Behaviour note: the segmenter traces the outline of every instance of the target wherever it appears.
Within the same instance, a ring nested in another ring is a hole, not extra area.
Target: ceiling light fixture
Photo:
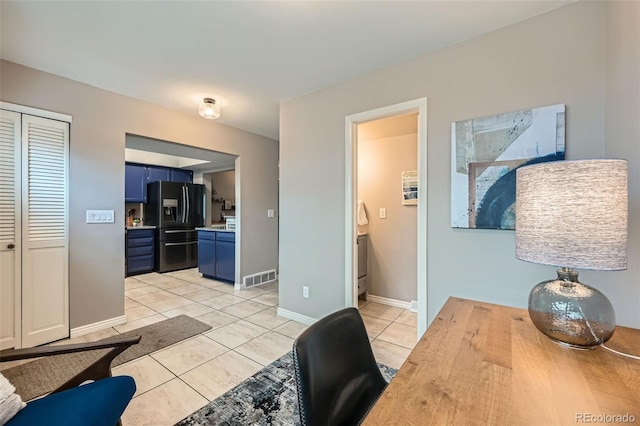
[[[221,113],[220,108],[216,103],[215,99],[211,98],[204,98],[202,102],[199,107],[199,115],[206,119],[216,119],[220,117]]]

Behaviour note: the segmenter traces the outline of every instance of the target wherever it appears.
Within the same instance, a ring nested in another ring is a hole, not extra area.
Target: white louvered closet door
[[[29,347],[53,341],[69,336],[68,251],[68,163],[69,123],[27,115],[22,115],[22,280],[22,347]]]
[[[13,347],[21,347],[21,224],[21,194],[20,185],[21,167],[20,154],[21,114],[8,111],[0,110],[0,350]]]

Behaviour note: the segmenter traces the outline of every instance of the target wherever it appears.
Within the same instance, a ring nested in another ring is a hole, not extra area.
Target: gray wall
[[[229,171],[215,172],[211,173],[211,188],[216,190],[215,199],[222,199],[231,200],[232,206],[235,206],[236,202],[235,189],[235,170],[227,170]],[[223,210],[223,203],[215,202],[211,203],[212,221],[221,222],[221,214],[228,216],[235,216],[235,210]]]
[[[124,202],[124,165],[125,134],[128,133],[239,155],[237,163],[241,165],[238,176],[242,183],[241,250],[241,275],[277,268],[278,235],[276,218],[267,218],[266,210],[277,205],[278,183],[278,142],[267,138],[202,119],[195,113],[188,115],[2,60],[0,64],[1,100],[8,102],[72,115],[70,148],[70,323],[73,328],[120,316],[124,314],[124,220],[121,216]],[[84,223],[86,209],[113,209],[116,213],[115,224],[88,225]]]
[[[364,138],[359,125],[357,148],[357,186],[358,200],[362,200],[366,207],[368,219],[368,277],[367,290],[369,294],[408,302],[417,299],[417,206],[407,206],[402,204],[401,171],[417,170],[417,133],[407,135],[370,139]],[[387,217],[383,220],[379,216],[379,208],[387,208]]]
[[[513,231],[454,229],[450,228],[450,122],[539,106],[565,103],[567,110],[567,159],[619,156],[629,158],[631,171],[630,202],[630,269],[625,272],[581,272],[582,280],[604,290],[616,308],[618,323],[640,328],[638,266],[640,208],[638,142],[637,72],[626,69],[629,63],[636,69],[639,55],[637,29],[640,25],[636,3],[576,2],[548,13],[491,33],[284,103],[281,107],[280,170],[280,308],[317,318],[344,306],[345,116],[421,97],[428,97],[428,200],[428,233],[417,238],[427,238],[428,258],[417,261],[427,263],[429,322],[450,295],[526,308],[528,292],[537,282],[555,277],[555,268],[515,260]],[[300,292],[303,285],[310,286],[311,299],[303,299]],[[615,79],[605,77],[615,70],[618,74]],[[613,110],[622,114],[611,118]],[[617,30],[618,21],[626,24]],[[310,230],[301,237],[300,230]]]
[[[629,160],[629,203],[628,266],[626,271],[611,273],[602,272],[588,277],[585,273],[584,282],[596,284],[614,303],[618,323],[640,328],[640,90],[640,2],[634,1],[609,2],[606,9],[605,56],[605,148],[605,158],[623,158]]]

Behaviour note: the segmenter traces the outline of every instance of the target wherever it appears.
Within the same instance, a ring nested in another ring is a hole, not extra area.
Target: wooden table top
[[[602,348],[587,351],[568,349],[552,342],[534,327],[526,310],[450,297],[365,420],[364,425],[571,425],[583,423],[623,423],[640,424],[640,361],[617,355]],[[618,326],[607,346],[619,351],[640,356],[640,330]]]

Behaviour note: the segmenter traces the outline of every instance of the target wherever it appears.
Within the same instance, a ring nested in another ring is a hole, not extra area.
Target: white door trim
[[[427,308],[427,197],[427,97],[409,101],[351,115],[345,117],[345,269],[345,306],[357,306],[357,249],[356,242],[357,236],[355,186],[357,179],[357,124],[397,115],[418,112],[418,172],[419,176],[418,199],[418,218],[417,231],[418,235],[417,260],[418,337],[426,332],[428,315]]]
[[[65,122],[70,123],[72,122],[72,116],[65,114],[54,112],[26,106],[0,101],[0,109],[26,114],[38,117],[47,118]]]

